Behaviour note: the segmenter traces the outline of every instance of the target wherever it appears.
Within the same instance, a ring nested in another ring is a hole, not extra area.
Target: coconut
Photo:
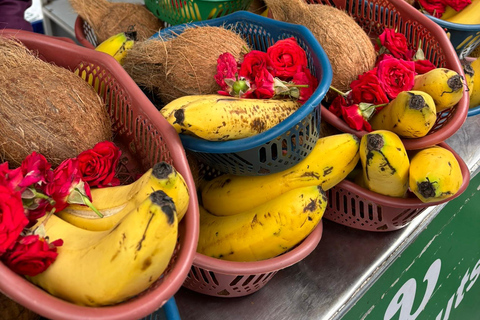
[[[229,52],[239,61],[248,50],[248,45],[242,37],[233,31],[222,27],[202,26],[193,27],[191,26],[175,37],[150,39],[142,42],[137,42],[134,47],[129,50],[125,58],[123,66],[127,72],[138,85],[158,94],[164,104],[186,95],[209,94],[216,93],[220,88],[214,78],[217,71],[217,58],[224,53]]]
[[[160,20],[142,4],[134,3],[114,2],[110,2],[106,0],[69,0],[74,11],[85,21],[91,26],[97,38],[97,42],[100,43],[112,36],[121,32],[132,31],[137,31],[137,40],[144,40],[149,38],[163,27],[164,23]]]
[[[52,165],[56,166],[66,159],[75,157],[81,152],[92,147],[100,141],[110,140],[112,136],[110,118],[100,97],[87,82],[68,70],[43,61],[26,48],[22,43],[12,38],[0,37],[0,111],[0,158],[14,166],[19,166],[26,156],[35,151],[43,154]]]
[[[331,6],[319,4],[308,4],[303,0],[264,0],[273,17],[277,20],[307,26],[319,42],[327,55],[332,67],[333,76],[331,85],[336,88],[344,92],[350,90],[349,85],[359,75],[374,68],[376,57],[376,52],[372,41],[367,34],[356,22],[353,18],[343,11]]]

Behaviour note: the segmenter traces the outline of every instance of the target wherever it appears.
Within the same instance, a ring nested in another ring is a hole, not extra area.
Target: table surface
[[[273,319],[277,320],[288,319],[340,319],[362,295],[429,223],[444,206],[445,204],[428,208],[403,229],[384,233],[369,232],[350,228],[325,220],[323,236],[318,246],[311,255],[295,265],[280,271],[259,291],[248,296],[237,298],[223,298],[204,295],[182,288],[175,296],[181,318],[187,320],[233,319]],[[476,174],[480,161],[480,129],[480,117],[469,117],[461,128],[450,138],[446,141],[464,160],[468,166],[472,175]]]

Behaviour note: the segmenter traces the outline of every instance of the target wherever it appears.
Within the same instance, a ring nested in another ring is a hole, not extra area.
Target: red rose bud
[[[93,148],[80,153],[77,158],[79,169],[82,175],[82,180],[88,183],[89,187],[100,187],[98,188],[116,186],[120,184],[119,179],[115,177],[116,171],[121,155],[121,150],[112,142],[108,141],[104,141],[96,144]]]
[[[229,87],[225,82],[225,79],[235,79],[238,72],[238,64],[235,58],[232,54],[227,52],[220,55],[217,61],[217,72],[214,77],[217,83],[223,91],[228,91]]]
[[[305,103],[309,99],[316,89],[318,85],[317,79],[312,75],[310,71],[306,66],[302,67],[299,66],[297,72],[293,77],[292,81],[295,85],[299,85],[299,95],[298,99],[301,104]]]
[[[390,99],[395,99],[400,92],[404,91],[408,91],[412,89],[414,84],[414,78],[416,74],[415,69],[415,63],[412,61],[406,61],[401,59],[391,58],[385,58],[378,65],[377,75],[381,86]]]
[[[270,72],[266,69],[259,70],[256,75],[254,81],[254,85],[255,85],[253,93],[253,97],[260,99],[269,99],[273,97],[275,93],[275,83],[274,78]]]
[[[348,106],[342,106],[342,116],[345,122],[352,128],[359,131],[364,129],[364,123],[366,122],[362,114],[359,109],[358,105],[352,105]]]
[[[49,178],[53,173],[50,169],[51,169],[51,165],[42,154],[40,154],[34,151],[23,160],[21,166],[21,170],[24,177],[19,186],[24,188],[36,184],[44,185]]]
[[[347,105],[345,98],[341,95],[335,97],[328,109],[331,112],[338,117],[341,117],[342,115],[342,107],[346,107]]]
[[[291,37],[283,40],[278,41],[267,49],[267,53],[271,60],[275,71],[274,76],[275,76],[282,80],[287,81],[294,77],[299,68],[302,69],[308,65],[306,54],[303,48],[299,46],[295,38]]]
[[[58,255],[57,251],[57,247],[63,245],[63,241],[61,239],[50,243],[45,239],[38,236],[40,235],[29,235],[20,238],[13,248],[6,253],[2,259],[11,270],[19,274],[29,276],[34,276],[39,274],[46,270],[55,260]]]
[[[0,256],[13,246],[16,240],[24,228],[29,222],[24,213],[23,205],[20,192],[12,190],[12,189],[4,185],[0,185]]]

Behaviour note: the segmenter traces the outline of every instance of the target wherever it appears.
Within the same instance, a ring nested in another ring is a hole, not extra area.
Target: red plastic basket
[[[115,305],[102,307],[92,307],[80,306],[55,297],[10,270],[0,262],[0,291],[13,300],[27,308],[49,319],[103,319],[138,319],[148,315],[158,309],[177,292],[188,274],[195,255],[199,231],[199,213],[194,182],[181,142],[173,127],[169,125],[115,59],[103,53],[97,52],[51,37],[24,31],[6,29],[0,32],[0,36],[16,38],[45,61],[70,70],[78,69],[86,74],[86,80],[92,75],[94,84],[98,83],[98,90],[105,103],[112,120],[112,129],[115,134],[115,141],[127,158],[127,163],[124,169],[127,174],[134,177],[144,172],[160,161],[165,161],[173,165],[185,179],[191,196],[187,213],[179,225],[179,238],[176,250],[165,273],[148,289],[132,299]]]
[[[75,36],[78,42],[85,47],[90,49],[94,49],[98,44],[97,38],[91,26],[79,16],[77,16],[77,17],[74,24],[74,28]]]
[[[443,67],[451,69],[464,76],[463,70],[457,55],[450,41],[442,28],[403,0],[308,0],[308,2],[322,3],[326,5],[334,6],[347,12],[367,33],[373,40],[379,36],[385,28],[392,28],[404,34],[412,48],[417,48],[420,41],[426,58],[438,67]],[[455,107],[438,113],[436,122],[426,137],[410,139],[402,139],[406,150],[420,149],[437,144],[445,140],[455,133],[463,124],[467,116],[469,100],[466,94]],[[329,111],[326,107],[322,106],[321,115],[324,120],[343,132],[350,132],[360,137],[367,133],[366,131],[358,131],[351,128],[342,120]]]
[[[264,287],[273,277],[278,271],[295,264],[307,257],[317,246],[321,239],[323,231],[323,224],[321,220],[318,225],[306,239],[296,247],[288,252],[276,257],[267,260],[252,262],[238,262],[221,260],[196,253],[193,265],[183,285],[185,287],[191,290],[207,295],[226,298],[231,298],[245,296],[253,293]]]
[[[327,192],[328,196],[328,203],[324,218],[349,227],[369,231],[383,232],[397,230],[405,227],[416,217],[428,207],[437,205],[451,200],[459,196],[468,186],[470,179],[470,172],[466,164],[456,152],[445,143],[444,142],[437,144],[451,151],[459,162],[461,169],[463,178],[463,182],[458,192],[450,198],[441,201],[428,203],[423,203],[412,193],[406,198],[398,198],[382,195],[363,188],[348,180],[344,180]]]

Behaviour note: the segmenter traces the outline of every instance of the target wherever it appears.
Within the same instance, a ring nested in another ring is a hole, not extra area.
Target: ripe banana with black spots
[[[386,130],[375,130],[363,136],[360,143],[360,158],[363,170],[363,182],[368,189],[377,193],[393,197],[404,197],[408,189],[408,178],[410,162],[404,146],[400,138],[393,132]]]
[[[223,175],[205,183],[201,193],[203,206],[211,213],[217,215],[233,215],[253,208],[269,200],[273,199],[290,190],[306,186],[320,186],[326,191],[340,182],[354,169],[359,159],[359,140],[354,134],[343,133],[320,138],[311,152],[303,160],[287,170],[263,176],[240,176],[229,174]]]
[[[476,24],[480,24],[480,0],[472,0],[470,4],[469,4],[464,8],[456,14],[446,19],[446,21],[453,23],[472,25]]]
[[[437,113],[456,105],[463,96],[465,83],[460,75],[456,71],[445,68],[436,68],[427,72],[427,73],[415,76],[413,90],[426,92],[432,97],[435,103]]]
[[[431,202],[440,201],[455,195],[460,188],[463,182],[463,178],[460,166],[457,160],[451,151],[440,146],[433,146],[419,151],[411,157],[409,173],[409,185],[410,189],[421,201],[426,203]]]
[[[53,215],[45,221],[45,235],[51,239],[63,239],[63,245],[57,249],[58,255],[54,263],[45,272],[33,277],[29,277],[30,281],[39,286],[54,296],[80,305],[95,306],[103,306],[119,303],[144,291],[162,275],[169,263],[176,246],[178,230],[178,222],[173,201],[162,191],[155,191],[146,198],[143,202],[124,217],[113,229],[105,231],[90,231],[79,228]]]
[[[204,208],[200,207],[200,232],[197,252],[216,258],[233,261],[257,261],[272,258],[286,252],[306,238],[319,223],[326,209],[327,199],[324,191],[318,186],[308,186],[290,190],[249,210],[230,216],[216,216],[207,212]]]
[[[429,94],[421,91],[403,91],[393,100],[386,106],[374,115],[370,122],[373,130],[387,130],[392,131],[404,138],[416,138],[423,137],[428,134],[437,119],[435,102]]]
[[[468,90],[469,98],[472,95],[474,87],[475,70],[473,68],[470,62],[465,59],[462,59],[461,62],[463,71],[464,71],[465,76],[465,80]]]
[[[143,201],[153,192],[157,190],[161,190],[174,200],[179,221],[181,221],[187,210],[189,202],[189,192],[185,181],[179,172],[177,172],[173,166],[165,162],[161,162],[156,164],[146,172],[136,181],[128,185],[103,188],[95,188],[91,189],[92,201],[94,205],[103,215],[102,219],[92,210],[86,206],[76,204],[72,204],[60,212],[56,213],[60,218],[76,226],[87,230],[98,231],[109,230],[115,226],[122,218]]]
[[[126,32],[122,32],[112,36],[107,39],[98,45],[95,49],[97,51],[103,52],[108,54],[114,58],[122,65],[124,59],[127,54],[128,50],[129,50],[134,46],[136,39],[136,31],[128,31]]]
[[[470,64],[472,68],[474,73],[473,78],[473,89],[470,89],[470,100],[469,107],[471,108],[476,107],[480,105],[480,58],[477,58]]]
[[[176,128],[177,132],[193,135],[206,140],[215,141],[223,141],[239,139],[249,137],[265,131],[275,126],[292,114],[299,108],[300,104],[298,101],[288,100],[264,99],[246,99],[213,94],[206,97],[193,101],[177,109],[173,113],[173,118],[166,119]]]

